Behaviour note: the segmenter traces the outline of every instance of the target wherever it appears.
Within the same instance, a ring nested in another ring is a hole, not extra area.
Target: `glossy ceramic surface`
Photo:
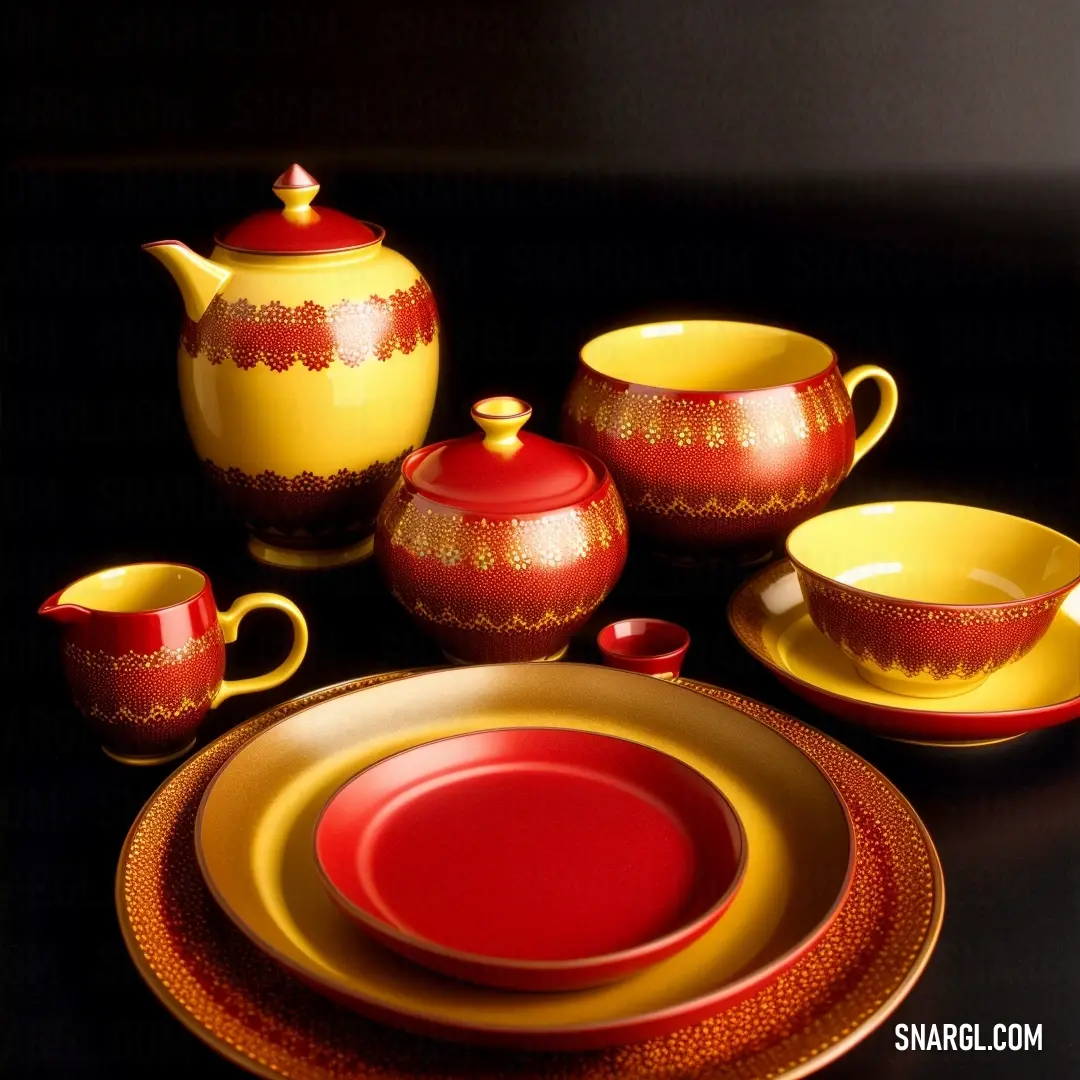
[[[523,429],[533,414],[528,403],[519,398],[502,396],[484,399],[473,405],[470,415],[480,430],[472,435],[428,446],[412,456],[402,472],[409,489],[432,501],[470,513],[503,517],[559,511],[595,496],[604,483],[607,470],[573,447],[550,440]]]
[[[674,679],[679,676],[684,659],[690,645],[690,635],[682,626],[660,619],[644,618],[622,620],[605,626],[597,636],[597,644],[604,662],[608,666],[665,679]]]
[[[722,321],[688,321],[629,327],[600,336],[585,345],[562,412],[566,439],[591,451],[607,464],[624,500],[632,527],[677,552],[723,551],[750,561],[772,550],[795,525],[822,510],[853,465],[873,447],[889,427],[898,404],[895,383],[885,370],[866,364],[841,376],[833,350],[805,335],[770,327]],[[856,438],[850,395],[867,378],[877,383],[882,403],[867,430]]]
[[[1055,531],[1011,515],[948,503],[898,502],[850,507],[824,514],[794,530],[786,542],[788,557],[795,567],[811,619],[851,660],[862,677],[883,690],[914,697],[945,697],[970,692],[995,672],[1025,656],[1047,632],[1067,594],[1080,583],[1080,544]]]
[[[1064,603],[1044,638],[1021,660],[1003,669],[971,693],[942,699],[899,696],[861,679],[851,661],[815,627],[808,613],[794,567],[785,559],[760,572],[737,590],[728,607],[729,622],[740,643],[795,692],[828,713],[892,738],[946,746],[984,744],[1080,718],[1080,591],[1074,591]]]
[[[926,832],[898,791],[865,761],[790,717],[715,687],[683,682],[700,694],[747,713],[803,748],[843,792],[860,850],[849,893],[828,933],[788,973],[725,1013],[722,1022],[709,1020],[650,1042],[579,1055],[521,1054],[433,1043],[364,1020],[315,995],[261,953],[220,911],[201,880],[192,839],[197,807],[208,783],[230,755],[272,724],[313,705],[405,674],[364,678],[284,704],[226,733],[167,779],[139,814],[123,846],[116,878],[117,911],[125,943],[149,988],[184,1026],[228,1060],[264,1078],[287,1076],[297,1080],[413,1080],[417,1077],[460,1078],[482,1075],[526,1075],[544,1080],[617,1080],[621,1078],[720,1077],[730,1080],[797,1080],[835,1060],[885,1022],[914,984],[932,952],[943,917],[944,893],[939,862]]]
[[[570,638],[606,597],[621,575],[629,545],[622,501],[603,464],[590,455],[521,430],[532,410],[517,398],[498,397],[478,402],[471,414],[481,431],[471,436],[426,447],[405,459],[399,481],[379,512],[376,535],[376,555],[393,594],[453,661],[482,663],[555,659],[564,653]]]
[[[339,211],[320,205],[317,209],[311,205],[319,190],[318,181],[298,164],[293,164],[275,182],[272,189],[285,208],[258,211],[230,229],[219,231],[214,242],[221,248],[244,254],[308,255],[337,253],[361,249],[382,240],[382,228],[355,219]]]
[[[467,981],[518,990],[548,991],[582,989],[620,979],[676,953],[706,932],[732,903],[745,869],[746,842],[738,817],[720,791],[683,762],[634,742],[579,730],[513,728],[468,734],[431,742],[388,758],[361,772],[331,798],[315,826],[315,860],[330,894],[348,916],[390,948],[427,967]]]
[[[205,714],[233,696],[279,686],[296,671],[305,655],[309,633],[300,610],[284,597],[269,592],[243,595],[225,612],[218,612],[208,578],[199,570],[178,564],[146,563],[112,568],[84,577],[49,597],[38,613],[63,625],[62,650],[64,671],[77,707],[83,712],[108,755],[130,764],[159,764],[188,752]],[[241,618],[256,607],[282,610],[293,623],[293,645],[287,660],[267,675],[225,682],[225,644],[235,641]]]
[[[367,690],[361,703],[344,697],[323,703],[269,729],[235,755],[206,791],[196,830],[196,847],[209,888],[242,931],[295,975],[345,1005],[394,1026],[449,1039],[537,1049],[589,1049],[653,1037],[731,1007],[776,979],[828,931],[849,886],[852,860],[851,826],[836,792],[811,758],[776,732],[747,715],[672,684],[598,666],[520,664],[450,669]],[[512,994],[444,979],[385,949],[340,913],[321,886],[310,842],[315,822],[327,799],[351,775],[392,753],[438,738],[508,726],[571,728],[629,739],[677,757],[724,791],[742,822],[750,858],[739,893],[723,917],[696,942],[656,965],[611,985],[564,994]]]
[[[253,534],[249,547],[255,557],[275,565],[303,568],[340,565],[369,555],[375,515],[405,456],[423,443],[433,409],[438,373],[438,315],[430,288],[412,263],[383,244],[383,230],[322,206],[312,207],[319,184],[295,165],[273,186],[283,208],[263,211],[218,238],[208,261],[172,239],[145,246],[171,272],[183,296],[185,313],[178,354],[181,400],[191,439],[208,472]]]

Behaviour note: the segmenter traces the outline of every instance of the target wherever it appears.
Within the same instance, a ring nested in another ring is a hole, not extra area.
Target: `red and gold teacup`
[[[196,731],[207,713],[232,696],[269,689],[282,683],[297,670],[307,650],[308,630],[302,613],[290,600],[271,592],[242,595],[226,612],[218,612],[207,576],[197,569],[179,564],[147,563],[112,568],[84,577],[54,594],[40,608],[38,613],[64,625],[62,652],[65,673],[74,698],[109,756],[129,764],[159,764],[183,755],[194,745]],[[258,607],[282,610],[293,623],[293,646],[285,661],[266,675],[225,682],[225,644],[235,642],[242,617]]]
[[[848,656],[863,679],[885,690],[913,697],[949,697],[972,691],[996,671],[1028,654],[1046,633],[1068,594],[1080,584],[1080,544],[1049,528],[1008,514],[961,505],[927,502],[898,502],[857,506],[831,511],[802,524],[787,539],[787,554],[796,571],[813,624]]]
[[[702,320],[626,327],[600,336],[585,345],[563,409],[564,438],[597,455],[607,466],[622,496],[634,534],[651,537],[676,554],[721,552],[737,560],[755,560],[775,548],[795,525],[821,511],[852,467],[878,442],[892,421],[898,403],[894,379],[882,368],[866,364],[841,375],[834,350],[817,340],[789,330],[736,322]],[[850,394],[867,379],[877,382],[882,402],[866,431],[856,437]]]

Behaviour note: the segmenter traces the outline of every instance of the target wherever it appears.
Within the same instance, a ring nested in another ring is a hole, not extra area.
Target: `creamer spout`
[[[232,276],[232,271],[197,254],[181,242],[173,240],[164,240],[143,245],[143,249],[163,263],[180,289],[187,317],[194,322],[198,322],[215,296],[219,293]]]
[[[38,614],[63,624],[83,621],[92,614],[88,609],[76,604],[59,602],[64,589],[54,594],[39,607]]]

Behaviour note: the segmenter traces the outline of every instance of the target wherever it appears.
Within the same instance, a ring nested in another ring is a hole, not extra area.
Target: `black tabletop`
[[[298,602],[309,620],[312,647],[298,675],[280,689],[228,702],[206,722],[201,743],[282,699],[358,675],[440,662],[440,656],[389,595],[372,563],[312,576],[268,569],[247,557],[242,529],[221,509],[199,470],[180,413],[174,370],[180,304],[164,271],[138,249],[143,242],[175,235],[204,250],[214,227],[266,204],[271,176],[261,171],[97,169],[9,173],[3,476],[6,519],[4,792],[7,1075],[16,1076],[240,1075],[171,1018],[142,983],[123,948],[113,904],[113,874],[126,829],[171,766],[132,769],[105,758],[76,713],[61,679],[56,629],[33,615],[47,594],[87,572],[132,560],[176,560],[205,569],[223,606],[248,590],[280,591]],[[776,323],[807,331],[836,347],[843,368],[876,361],[896,375],[902,404],[892,429],[843,485],[833,505],[911,497],[962,501],[1020,514],[1079,536],[1076,296],[1068,252],[1050,214],[1011,221],[995,209],[1000,190],[961,184],[929,192],[821,185],[796,187],[351,174],[331,167],[318,172],[326,202],[385,225],[389,243],[419,265],[440,301],[443,374],[431,438],[468,431],[468,404],[486,393],[514,393],[534,404],[534,428],[552,436],[578,347],[594,333],[632,320],[708,314]],[[685,674],[758,698],[829,732],[878,766],[910,799],[932,833],[946,873],[947,909],[939,945],[919,983],[887,1024],[822,1074],[834,1078],[945,1078],[967,1064],[979,1078],[1064,1077],[1080,1066],[1080,723],[979,750],[932,750],[885,742],[814,709],[781,686],[737,645],[724,619],[726,601],[743,572],[675,569],[635,548],[620,585],[572,645],[572,659],[596,660],[591,638],[602,623],[628,613],[674,618],[693,634]],[[1012,1052],[897,1050],[894,1024],[1039,1024],[1042,1049]],[[277,615],[252,614],[228,656],[230,676],[266,670],[285,650]],[[870,388],[856,395],[862,425],[875,404]]]

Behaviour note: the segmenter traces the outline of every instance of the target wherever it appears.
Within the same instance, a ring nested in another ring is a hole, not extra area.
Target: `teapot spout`
[[[181,242],[173,240],[164,240],[143,245],[142,248],[160,261],[170,273],[180,290],[188,318],[197,323],[212,301],[232,276],[232,271],[197,254]]]
[[[47,599],[38,609],[38,614],[62,624],[80,622],[91,616],[90,610],[77,604],[61,603],[60,599],[64,590],[60,590]]]

